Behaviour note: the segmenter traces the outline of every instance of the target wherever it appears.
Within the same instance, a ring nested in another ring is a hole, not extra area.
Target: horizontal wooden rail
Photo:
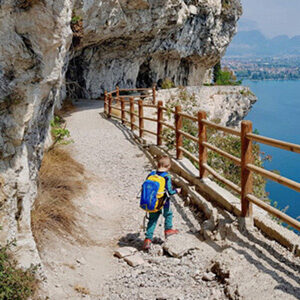
[[[272,172],[256,166],[252,164],[247,164],[246,166],[249,170],[257,173],[265,177],[282,185],[284,185],[290,188],[296,190],[294,191],[300,192],[300,183],[279,175]]]
[[[124,110],[125,113],[131,114],[132,113],[128,110]]]
[[[202,120],[202,122],[206,125],[215,129],[220,130],[227,133],[237,136],[241,137],[241,132],[238,130],[223,126],[216,124],[206,120]]]
[[[228,186],[232,189],[239,194],[241,194],[241,188],[235,184],[225,178],[221,175],[219,174],[212,168],[207,164],[206,163],[202,165],[207,171],[217,179],[224,184]]]
[[[151,97],[151,95],[131,95],[131,97],[138,98],[142,98]]]
[[[125,100],[125,98],[129,98],[133,96],[129,95],[119,95],[118,98],[121,98]]]
[[[236,165],[241,166],[241,159],[234,156],[214,146],[206,142],[203,142],[202,144],[209,149],[233,161]]]
[[[190,134],[187,133],[181,130],[179,130],[179,133],[183,135],[185,137],[195,142],[198,142],[198,137],[195,137]]]
[[[143,91],[152,90],[152,88],[135,88],[133,89],[119,89],[120,93],[122,91]]]
[[[194,162],[199,163],[199,159],[184,148],[183,147],[179,147],[182,152],[194,161]]]
[[[122,120],[122,118],[116,115],[112,114],[111,115],[112,117],[117,119]]]
[[[198,122],[198,118],[196,117],[194,117],[188,114],[184,113],[180,113],[179,115],[192,121]]]
[[[157,119],[152,118],[148,117],[143,117],[143,119],[148,121],[157,122]]]
[[[144,107],[151,108],[156,108],[157,110],[157,105],[149,104],[143,104]]]
[[[130,104],[130,99],[127,99],[132,97],[127,97],[119,96],[120,100],[122,99],[126,105]],[[138,103],[138,101],[136,100],[133,101],[136,103],[133,103],[137,105]],[[117,101],[119,101],[118,99]]]
[[[160,122],[162,125],[167,127],[175,131],[176,130],[174,126],[165,122]]]
[[[111,108],[121,111],[121,108],[120,108],[116,106],[111,105]]]
[[[298,153],[300,153],[300,145],[295,144],[282,141],[258,135],[251,133],[249,134],[247,134],[247,138],[251,139],[251,140],[265,144],[271,146],[279,148],[293,152]]]
[[[254,195],[248,194],[246,197],[248,200],[249,201],[255,204],[271,214],[277,217],[286,223],[299,231],[300,231],[300,222],[284,213],[256,197]]]
[[[149,130],[143,129],[144,132],[151,134],[156,136],[157,134],[157,133]]]

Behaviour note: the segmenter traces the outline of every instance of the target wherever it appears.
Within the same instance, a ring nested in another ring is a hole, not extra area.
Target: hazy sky
[[[272,37],[278,35],[285,34],[289,36],[300,35],[300,0],[241,0],[243,5],[243,12],[242,21],[245,20],[246,22],[249,20],[255,21],[258,29],[264,34],[269,37]]]

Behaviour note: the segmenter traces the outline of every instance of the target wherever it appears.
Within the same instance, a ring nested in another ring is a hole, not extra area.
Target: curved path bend
[[[162,225],[156,229],[156,243],[150,253],[140,253],[146,263],[134,268],[113,256],[114,250],[119,247],[128,245],[140,249],[144,237],[142,227],[144,213],[139,208],[136,196],[142,183],[152,166],[145,154],[130,138],[129,134],[117,122],[106,119],[99,113],[103,111],[102,102],[96,101],[84,101],[77,103],[76,108],[66,119],[74,143],[68,146],[77,160],[84,165],[90,178],[87,196],[80,199],[74,199],[79,210],[77,217],[79,226],[83,229],[81,238],[62,238],[51,236],[41,255],[47,274],[50,299],[165,299],[289,299],[300,299],[300,262],[292,254],[275,243],[266,239],[257,231],[250,235],[244,235],[237,230],[236,220],[231,216],[224,214],[220,221],[230,225],[232,229],[226,236],[215,241],[204,241],[198,234],[201,224],[201,215],[191,208],[184,206],[180,198],[176,196],[173,205],[175,227],[180,229],[180,234],[172,243],[190,244],[190,249],[186,255],[181,258],[171,257],[163,252],[161,245],[163,241]]]

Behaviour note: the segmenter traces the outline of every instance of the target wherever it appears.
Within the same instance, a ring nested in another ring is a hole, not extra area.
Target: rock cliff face
[[[170,78],[176,85],[201,85],[206,70],[214,65],[224,53],[236,30],[236,23],[241,13],[241,6],[239,0],[159,0],[109,0],[107,1],[82,1],[76,5],[76,17],[82,17],[83,23],[83,35],[79,43],[77,39],[68,73],[68,81],[75,85],[71,89],[84,98],[98,98],[105,89],[113,90],[117,84],[121,87],[148,87],[155,83],[159,83],[166,78]]]
[[[18,259],[25,266],[39,261],[30,226],[30,213],[36,193],[36,180],[43,153],[43,146],[47,133],[55,102],[61,100],[65,86],[69,94],[91,98],[97,98],[105,89],[110,90],[116,85],[123,87],[148,86],[167,77],[171,78],[176,84],[196,85],[201,83],[207,68],[211,67],[222,56],[236,29],[236,23],[241,13],[241,6],[239,0],[100,0],[83,0],[76,3],[71,0],[1,0],[0,5],[0,225],[0,243],[16,238],[19,246]],[[83,25],[76,24],[79,29],[72,41],[71,20],[75,23],[82,18]],[[66,72],[68,80],[66,86],[64,80]]]
[[[257,101],[257,97],[250,91],[249,87],[241,86],[190,86],[183,89],[188,98],[192,97],[195,99],[195,103],[189,112],[203,110],[207,112],[207,117],[209,120],[213,120],[221,125],[226,126],[238,127],[240,125],[240,121],[243,120],[251,109],[252,105]],[[172,89],[160,90],[157,94],[157,99],[161,100],[165,102],[172,99],[176,100],[181,97],[182,90],[177,88]]]
[[[36,180],[43,152],[43,144],[48,128],[55,100],[59,96],[61,84],[63,80],[67,52],[72,38],[72,34],[69,24],[72,12],[71,1],[62,0],[32,1],[12,1],[5,0],[0,2],[0,224],[2,228],[0,232],[0,243],[16,238],[21,249],[17,254],[19,260],[26,266],[39,261],[31,230],[30,214],[36,193]]]

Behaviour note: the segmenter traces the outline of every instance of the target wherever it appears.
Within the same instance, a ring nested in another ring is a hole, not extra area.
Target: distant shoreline
[[[247,80],[248,81],[256,82],[265,81],[300,81],[300,78],[296,79],[256,79],[242,78],[238,78],[238,80],[242,80],[242,84],[240,85],[243,85],[243,81]]]

